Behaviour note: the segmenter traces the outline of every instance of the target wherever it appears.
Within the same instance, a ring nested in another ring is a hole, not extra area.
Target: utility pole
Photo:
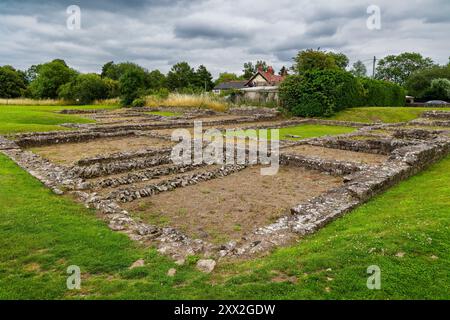
[[[375,78],[375,74],[376,66],[377,59],[375,55],[374,57],[373,62],[373,78]]]

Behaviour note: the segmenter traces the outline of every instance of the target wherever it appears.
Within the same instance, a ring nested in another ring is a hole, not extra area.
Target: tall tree
[[[307,50],[300,51],[294,59],[294,64],[293,68],[296,73],[301,74],[307,71],[316,70],[339,69],[334,56],[326,52],[318,50],[309,49]]]
[[[213,89],[214,84],[212,80],[213,79],[211,74],[206,68],[204,65],[200,65],[197,69],[195,73],[195,79],[194,86],[203,90],[209,91]]]
[[[40,65],[37,69],[37,73],[36,77],[30,84],[30,89],[31,93],[34,98],[43,99],[48,98],[53,99],[58,97],[58,90],[60,86],[65,84],[71,81],[76,77],[77,73],[76,71],[68,67],[66,63],[63,60],[57,59],[51,62]]]
[[[145,88],[146,83],[146,74],[144,70],[134,68],[130,68],[120,77],[119,82],[119,86],[121,101],[122,105],[127,106],[131,105],[134,100],[142,95]]]
[[[260,69],[261,69],[266,72],[267,72],[268,68],[266,61],[260,60],[259,60],[254,64],[251,62],[244,63],[243,76],[241,76],[245,79],[249,79]]]
[[[115,80],[119,80],[122,75],[131,70],[137,70],[138,72],[142,72],[147,73],[147,70],[135,63],[129,62],[125,62],[116,64],[112,61],[107,63],[102,67],[102,77],[106,77]]]
[[[113,75],[114,71],[113,70],[115,67],[114,61],[110,61],[103,65],[101,75],[102,79],[103,78],[107,77],[111,79],[116,80],[118,80],[114,78],[118,78],[114,73]]]
[[[358,60],[358,61],[354,63],[351,70],[350,71],[354,76],[359,77],[366,77],[367,75],[367,69],[366,67],[362,61]]]
[[[147,79],[146,83],[148,88],[153,90],[157,90],[166,87],[166,76],[158,70],[153,70],[147,74]]]
[[[216,79],[215,84],[216,85],[218,85],[225,82],[233,81],[244,80],[233,73],[231,73],[223,72],[225,73],[220,73],[218,79]]]
[[[420,70],[412,74],[408,79],[406,83],[406,87],[409,95],[411,95],[419,99],[427,99],[428,92],[434,79],[446,79],[450,80],[450,65],[448,66],[436,66],[431,68],[425,69]]]
[[[0,68],[0,98],[16,98],[21,96],[25,93],[26,85],[23,74],[22,74],[11,66],[4,66]]]
[[[391,81],[400,85],[404,86],[409,77],[415,72],[433,67],[435,62],[430,58],[424,58],[421,54],[417,53],[410,53],[406,52],[396,56],[394,55],[390,55],[384,58],[379,61],[376,73],[376,78],[378,79]]]
[[[190,67],[190,65],[186,62],[181,62],[174,65],[169,72],[167,76],[167,85],[169,89],[174,90],[179,90],[187,88],[192,88],[194,84],[195,80],[195,73],[194,69]]]
[[[334,58],[336,65],[341,69],[345,71],[349,64],[349,59],[346,55],[342,53],[338,53],[328,52],[327,54]]]

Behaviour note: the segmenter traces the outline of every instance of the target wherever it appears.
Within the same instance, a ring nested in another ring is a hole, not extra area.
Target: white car
[[[432,100],[427,102],[424,104],[431,105],[445,105],[449,104],[448,102],[440,100]]]

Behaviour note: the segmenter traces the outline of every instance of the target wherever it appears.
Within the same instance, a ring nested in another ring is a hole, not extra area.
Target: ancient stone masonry
[[[138,190],[134,188],[121,189],[113,192],[106,198],[110,200],[116,200],[120,202],[130,202],[140,198],[149,197],[159,193],[173,190],[176,188],[184,187],[196,184],[200,182],[218,178],[219,177],[223,177],[242,170],[246,168],[246,165],[229,165],[210,171],[188,175],[181,176],[156,184],[150,184]]]
[[[132,131],[119,131],[107,133],[82,131],[80,132],[66,132],[50,134],[42,134],[31,136],[19,136],[15,143],[21,147],[26,148],[42,146],[55,144],[72,143],[84,142],[102,138],[110,138],[115,137],[132,136],[137,134]]]
[[[172,165],[167,167],[147,169],[143,171],[139,171],[127,174],[128,175],[116,178],[108,178],[102,179],[94,184],[90,184],[88,188],[99,188],[116,187],[135,183],[140,181],[144,181],[154,179],[162,176],[166,176],[172,174],[184,173],[206,166],[205,164],[200,164],[196,165]]]
[[[423,113],[422,116],[424,118],[431,119],[446,120],[450,120],[450,111],[438,111],[434,110],[432,111],[428,111]]]
[[[308,119],[278,120],[277,124],[269,123],[251,124],[245,129],[280,128],[305,124],[338,125],[350,126],[358,128],[356,132],[333,137],[314,138],[297,141],[281,141],[280,166],[292,169],[318,173],[339,181],[334,188],[322,190],[304,202],[299,198],[292,208],[287,207],[274,223],[246,231],[244,235],[222,244],[213,244],[170,227],[149,224],[124,209],[129,204],[139,204],[147,197],[152,201],[168,195],[170,191],[177,192],[239,176],[252,169],[250,164],[210,165],[204,163],[179,165],[172,163],[170,157],[171,149],[166,146],[161,149],[151,147],[133,151],[129,150],[94,156],[86,156],[70,166],[59,165],[23,148],[92,141],[101,141],[105,138],[125,137],[130,140],[144,137],[171,140],[166,136],[161,136],[152,130],[163,128],[191,128],[195,117],[213,115],[219,119],[205,123],[209,125],[240,124],[278,118],[278,113],[272,110],[248,108],[233,109],[227,114],[242,116],[238,119],[221,119],[218,113],[206,111],[193,111],[187,114],[184,110],[170,109],[185,114],[173,120],[152,117],[148,118],[144,113],[155,109],[131,109],[124,113],[131,118],[141,114],[141,118],[160,121],[160,123],[140,123],[112,125],[98,124],[82,125],[82,130],[34,134],[22,134],[5,138],[0,135],[0,150],[57,194],[70,193],[87,206],[96,209],[112,230],[125,233],[132,239],[148,245],[155,245],[160,253],[168,255],[177,260],[193,254],[217,260],[258,255],[279,246],[288,245],[302,236],[314,232],[369,200],[373,197],[401,181],[417,173],[450,153],[450,111],[426,112],[423,118],[408,123],[390,124],[366,124]],[[91,117],[114,117],[114,112],[94,112]],[[338,153],[342,156],[341,161],[333,157]],[[363,162],[372,156],[373,162]],[[312,149],[316,152],[309,154],[305,151]],[[301,153],[293,153],[291,147]]]
[[[149,157],[134,159],[128,159],[120,161],[116,161],[104,163],[97,163],[93,165],[87,166],[75,166],[70,169],[71,173],[82,178],[95,178],[97,177],[125,172],[132,170],[142,169],[160,165],[172,163],[169,155],[164,155],[160,156]]]
[[[349,174],[369,168],[369,166],[365,165],[359,165],[355,163],[351,162],[337,161],[329,160],[325,160],[319,157],[308,157],[297,155],[280,154],[280,165],[286,165],[297,166],[309,169],[328,173],[333,175],[340,176]]]

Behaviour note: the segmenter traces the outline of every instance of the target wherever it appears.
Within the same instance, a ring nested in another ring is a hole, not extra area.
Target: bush
[[[146,100],[142,98],[139,98],[135,99],[132,103],[132,107],[139,108],[144,107],[146,103]]]
[[[424,98],[428,99],[429,100],[446,100],[444,101],[450,100],[450,80],[446,79],[436,79],[432,80],[430,88],[425,91]]]
[[[68,83],[61,86],[58,91],[58,95],[60,99],[75,101],[80,104],[87,104],[91,103],[95,100],[105,99],[108,98],[108,87],[104,80],[100,76],[96,74],[79,74],[73,81]]]
[[[130,69],[121,76],[119,80],[119,86],[121,101],[122,106],[128,106],[132,104],[133,101],[143,95],[144,93],[143,91],[145,87],[145,79],[146,75],[143,70],[135,69]]]
[[[289,76],[281,85],[279,91],[280,99],[283,107],[296,116],[310,117],[315,116],[329,116],[336,112],[344,109],[348,107],[358,106],[361,100],[360,98],[363,91],[361,86],[357,79],[347,72],[339,70],[316,70],[306,72],[300,75]]]
[[[58,90],[61,86],[70,82],[77,76],[77,72],[74,70],[68,67],[64,61],[56,59],[51,62],[47,63],[37,66],[36,70],[37,74],[35,79],[31,82],[30,87],[30,91],[33,98],[42,99],[54,99],[58,97]]]
[[[402,87],[392,83],[384,81],[369,79],[358,79],[348,72],[337,70],[317,70],[306,72],[301,75],[290,76],[281,84],[279,92],[281,104],[288,111],[296,116],[308,117],[321,116],[330,116],[336,112],[350,107],[365,106],[403,106],[405,102],[405,93]]]
[[[25,94],[26,86],[25,82],[23,78],[19,72],[12,67],[8,66],[0,67],[0,98],[17,98]]]
[[[405,102],[405,97],[406,93],[404,89],[398,85],[390,82],[365,78],[359,80],[364,90],[360,103],[361,106],[404,106]]]
[[[422,70],[415,73],[407,80],[406,86],[409,95],[415,96],[418,100],[438,99],[431,96],[430,98],[430,92],[431,84],[434,79],[446,79],[450,80],[450,65],[448,66],[439,66],[428,69]]]

